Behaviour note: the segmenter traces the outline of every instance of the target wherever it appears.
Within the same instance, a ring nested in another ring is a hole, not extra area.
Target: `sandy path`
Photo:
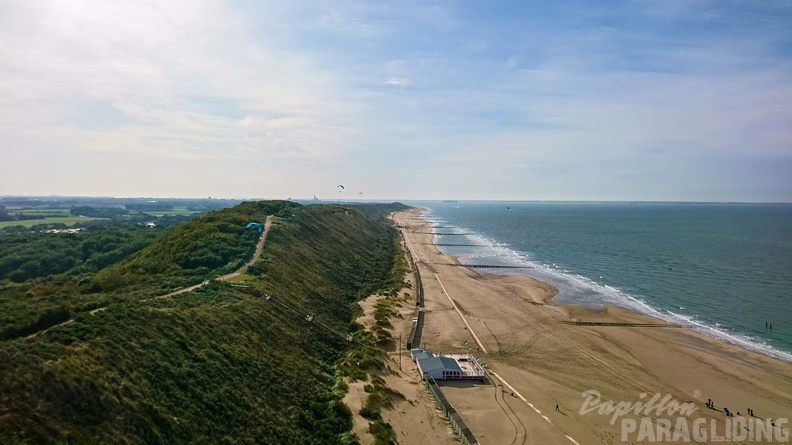
[[[272,222],[273,216],[271,215],[266,218],[264,229],[257,244],[255,252],[252,258],[246,263],[234,272],[224,275],[216,277],[217,280],[224,281],[238,276],[242,274],[259,259],[263,251],[263,247],[270,229]],[[154,297],[145,301],[156,299],[170,298],[177,295],[194,291],[209,284],[211,280],[207,280],[198,284],[169,293],[165,295]]]
[[[621,420],[611,426],[610,417],[591,412],[584,414],[579,413],[585,399],[581,393],[590,389],[599,391],[603,400],[638,402],[640,393],[670,395],[680,402],[693,401],[697,409],[688,419],[714,420],[717,433],[724,435],[725,417],[723,411],[705,408],[704,402],[711,397],[718,408],[729,407],[731,411],[746,414],[749,406],[759,417],[792,418],[792,365],[718,341],[686,329],[654,327],[577,326],[561,323],[567,321],[663,324],[655,319],[615,308],[608,308],[599,312],[571,306],[553,306],[545,303],[556,293],[552,286],[521,276],[483,275],[464,267],[450,266],[456,259],[442,255],[432,243],[430,224],[418,218],[419,211],[398,213],[394,220],[401,226],[424,278],[426,315],[423,343],[430,351],[444,353],[467,352],[464,341],[475,344],[474,332],[480,342],[482,351],[474,351],[500,379],[493,377],[493,382],[504,387],[503,399],[493,396],[492,386],[462,388],[446,385],[444,391],[476,436],[486,443],[521,443],[526,433],[530,443],[566,444],[621,443]],[[636,440],[636,433],[626,437],[630,443],[652,443]],[[640,421],[641,417],[628,414],[623,417]],[[518,392],[525,400],[510,395]]]
[[[263,251],[263,246],[269,232],[272,222],[273,216],[271,215],[266,218],[263,232],[257,244],[255,252],[251,260],[245,264],[236,271],[216,278],[221,281],[224,281],[242,274],[259,259]],[[144,302],[159,299],[169,298],[181,294],[191,292],[209,284],[211,280],[206,280],[198,284],[163,295],[143,300]],[[73,318],[52,326],[44,330],[26,336],[25,339],[31,339],[52,329],[72,323],[74,320]],[[107,309],[107,307],[99,307],[88,312],[92,315]]]
[[[25,337],[23,338],[27,339],[31,339],[35,337],[40,334],[43,334],[53,329],[72,323],[75,319],[70,319],[60,323],[52,326],[48,328],[41,331],[36,332]]]
[[[269,215],[266,219],[263,232],[258,243],[254,254],[250,261],[240,267],[237,271],[216,278],[221,281],[224,281],[243,274],[246,270],[258,261],[263,251],[263,247],[272,224],[273,216]]]

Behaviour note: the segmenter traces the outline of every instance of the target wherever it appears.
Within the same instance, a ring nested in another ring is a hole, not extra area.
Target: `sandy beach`
[[[651,413],[645,416],[628,413],[611,422],[611,416],[592,411],[580,413],[586,399],[582,394],[591,390],[599,392],[601,402],[647,402],[656,394],[696,407],[685,419],[692,431],[695,419],[706,424],[706,444],[734,432],[741,433],[742,424],[727,432],[736,419],[756,421],[768,418],[776,419],[773,444],[788,434],[789,424],[780,419],[792,417],[792,365],[638,313],[610,307],[599,312],[581,307],[550,305],[556,288],[528,277],[481,274],[460,265],[454,257],[442,255],[433,243],[430,223],[420,218],[421,210],[415,209],[394,216],[420,269],[426,302],[422,347],[437,353],[467,353],[466,341],[486,364],[492,380],[489,385],[456,383],[442,384],[444,392],[482,444],[529,444],[667,443],[682,442],[681,437],[660,437],[665,418],[674,423],[681,416]],[[650,418],[653,434],[625,431],[624,419],[632,419],[640,430],[643,417]],[[617,323],[621,326],[573,324],[569,322]],[[741,440],[726,440],[720,443],[757,443],[749,438]],[[714,402],[714,409],[705,405],[709,398]],[[648,324],[652,327],[635,327],[628,324]],[[702,438],[690,431],[688,439]],[[727,418],[724,406],[735,415]],[[750,407],[756,417],[747,416]]]

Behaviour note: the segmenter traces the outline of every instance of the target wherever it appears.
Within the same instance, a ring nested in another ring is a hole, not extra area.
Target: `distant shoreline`
[[[684,319],[670,315],[664,317],[661,309],[655,308],[648,303],[640,300],[634,300],[647,307],[645,312],[635,307],[623,306],[612,304],[598,304],[601,308],[589,306],[572,302],[557,303],[548,301],[548,303],[561,307],[565,306],[595,311],[606,310],[623,310],[638,315],[647,317],[651,320],[646,323],[660,322],[677,325],[685,329],[714,340],[739,347],[768,357],[792,364],[792,352],[776,348],[766,348],[757,340],[733,335],[727,331],[718,329],[703,323],[696,324]],[[524,268],[515,267],[513,272],[509,267],[499,268],[497,273],[485,268],[476,268],[459,261],[466,254],[454,255],[460,267],[465,267],[473,271],[484,275],[503,276],[516,276],[527,277],[553,287],[554,285],[544,281],[529,272],[529,267]],[[422,215],[427,209],[420,207],[413,207],[413,209],[421,209]],[[432,242],[440,250],[433,237]],[[557,288],[553,298],[560,292]],[[431,225],[432,221],[426,220]]]
[[[420,211],[416,208],[393,216],[403,231],[423,277],[426,304],[424,342],[427,349],[444,353],[464,352],[464,342],[474,342],[467,328],[468,324],[486,349],[480,358],[521,393],[529,394],[536,408],[551,412],[556,403],[565,408],[569,416],[551,417],[553,423],[580,443],[598,442],[598,428],[618,435],[618,429],[609,425],[597,413],[578,417],[582,391],[594,389],[610,400],[636,400],[640,393],[667,393],[682,401],[693,401],[699,408],[697,415],[722,420],[724,412],[707,408],[704,403],[710,398],[732,409],[750,406],[758,415],[777,418],[788,416],[792,400],[792,364],[716,339],[687,328],[677,328],[651,316],[611,306],[598,311],[579,306],[549,304],[558,291],[547,283],[522,275],[488,274],[459,265],[457,258],[439,252],[429,229],[432,223],[420,217]],[[496,435],[510,428],[505,418],[494,415],[498,407],[487,402],[492,396],[469,389],[447,387],[443,390],[474,432],[485,431],[496,444]],[[533,427],[542,428],[544,420],[537,415]],[[543,443],[556,443],[549,430]],[[533,418],[529,410],[523,419],[530,423]],[[457,309],[466,319],[463,324]]]

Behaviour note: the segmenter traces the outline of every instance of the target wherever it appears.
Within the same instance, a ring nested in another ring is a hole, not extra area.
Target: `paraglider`
[[[247,224],[246,229],[248,229],[252,227],[256,227],[259,233],[263,232],[263,226],[259,223],[255,222],[251,222]]]
[[[361,197],[362,197],[363,193],[361,190],[359,193],[358,191],[358,196]]]
[[[345,188],[344,186],[339,184],[337,187],[339,189],[339,193],[341,193]]]

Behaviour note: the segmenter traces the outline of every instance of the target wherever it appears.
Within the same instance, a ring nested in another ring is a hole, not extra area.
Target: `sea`
[[[715,338],[792,363],[792,204],[659,203],[629,202],[539,202],[432,201],[407,203],[427,210],[423,215],[433,223],[436,243],[444,254],[462,255],[461,262],[470,265],[519,266],[514,269],[479,269],[488,273],[524,274],[551,284],[560,289],[552,304],[571,304],[597,308],[607,305],[629,309],[685,326]]]

